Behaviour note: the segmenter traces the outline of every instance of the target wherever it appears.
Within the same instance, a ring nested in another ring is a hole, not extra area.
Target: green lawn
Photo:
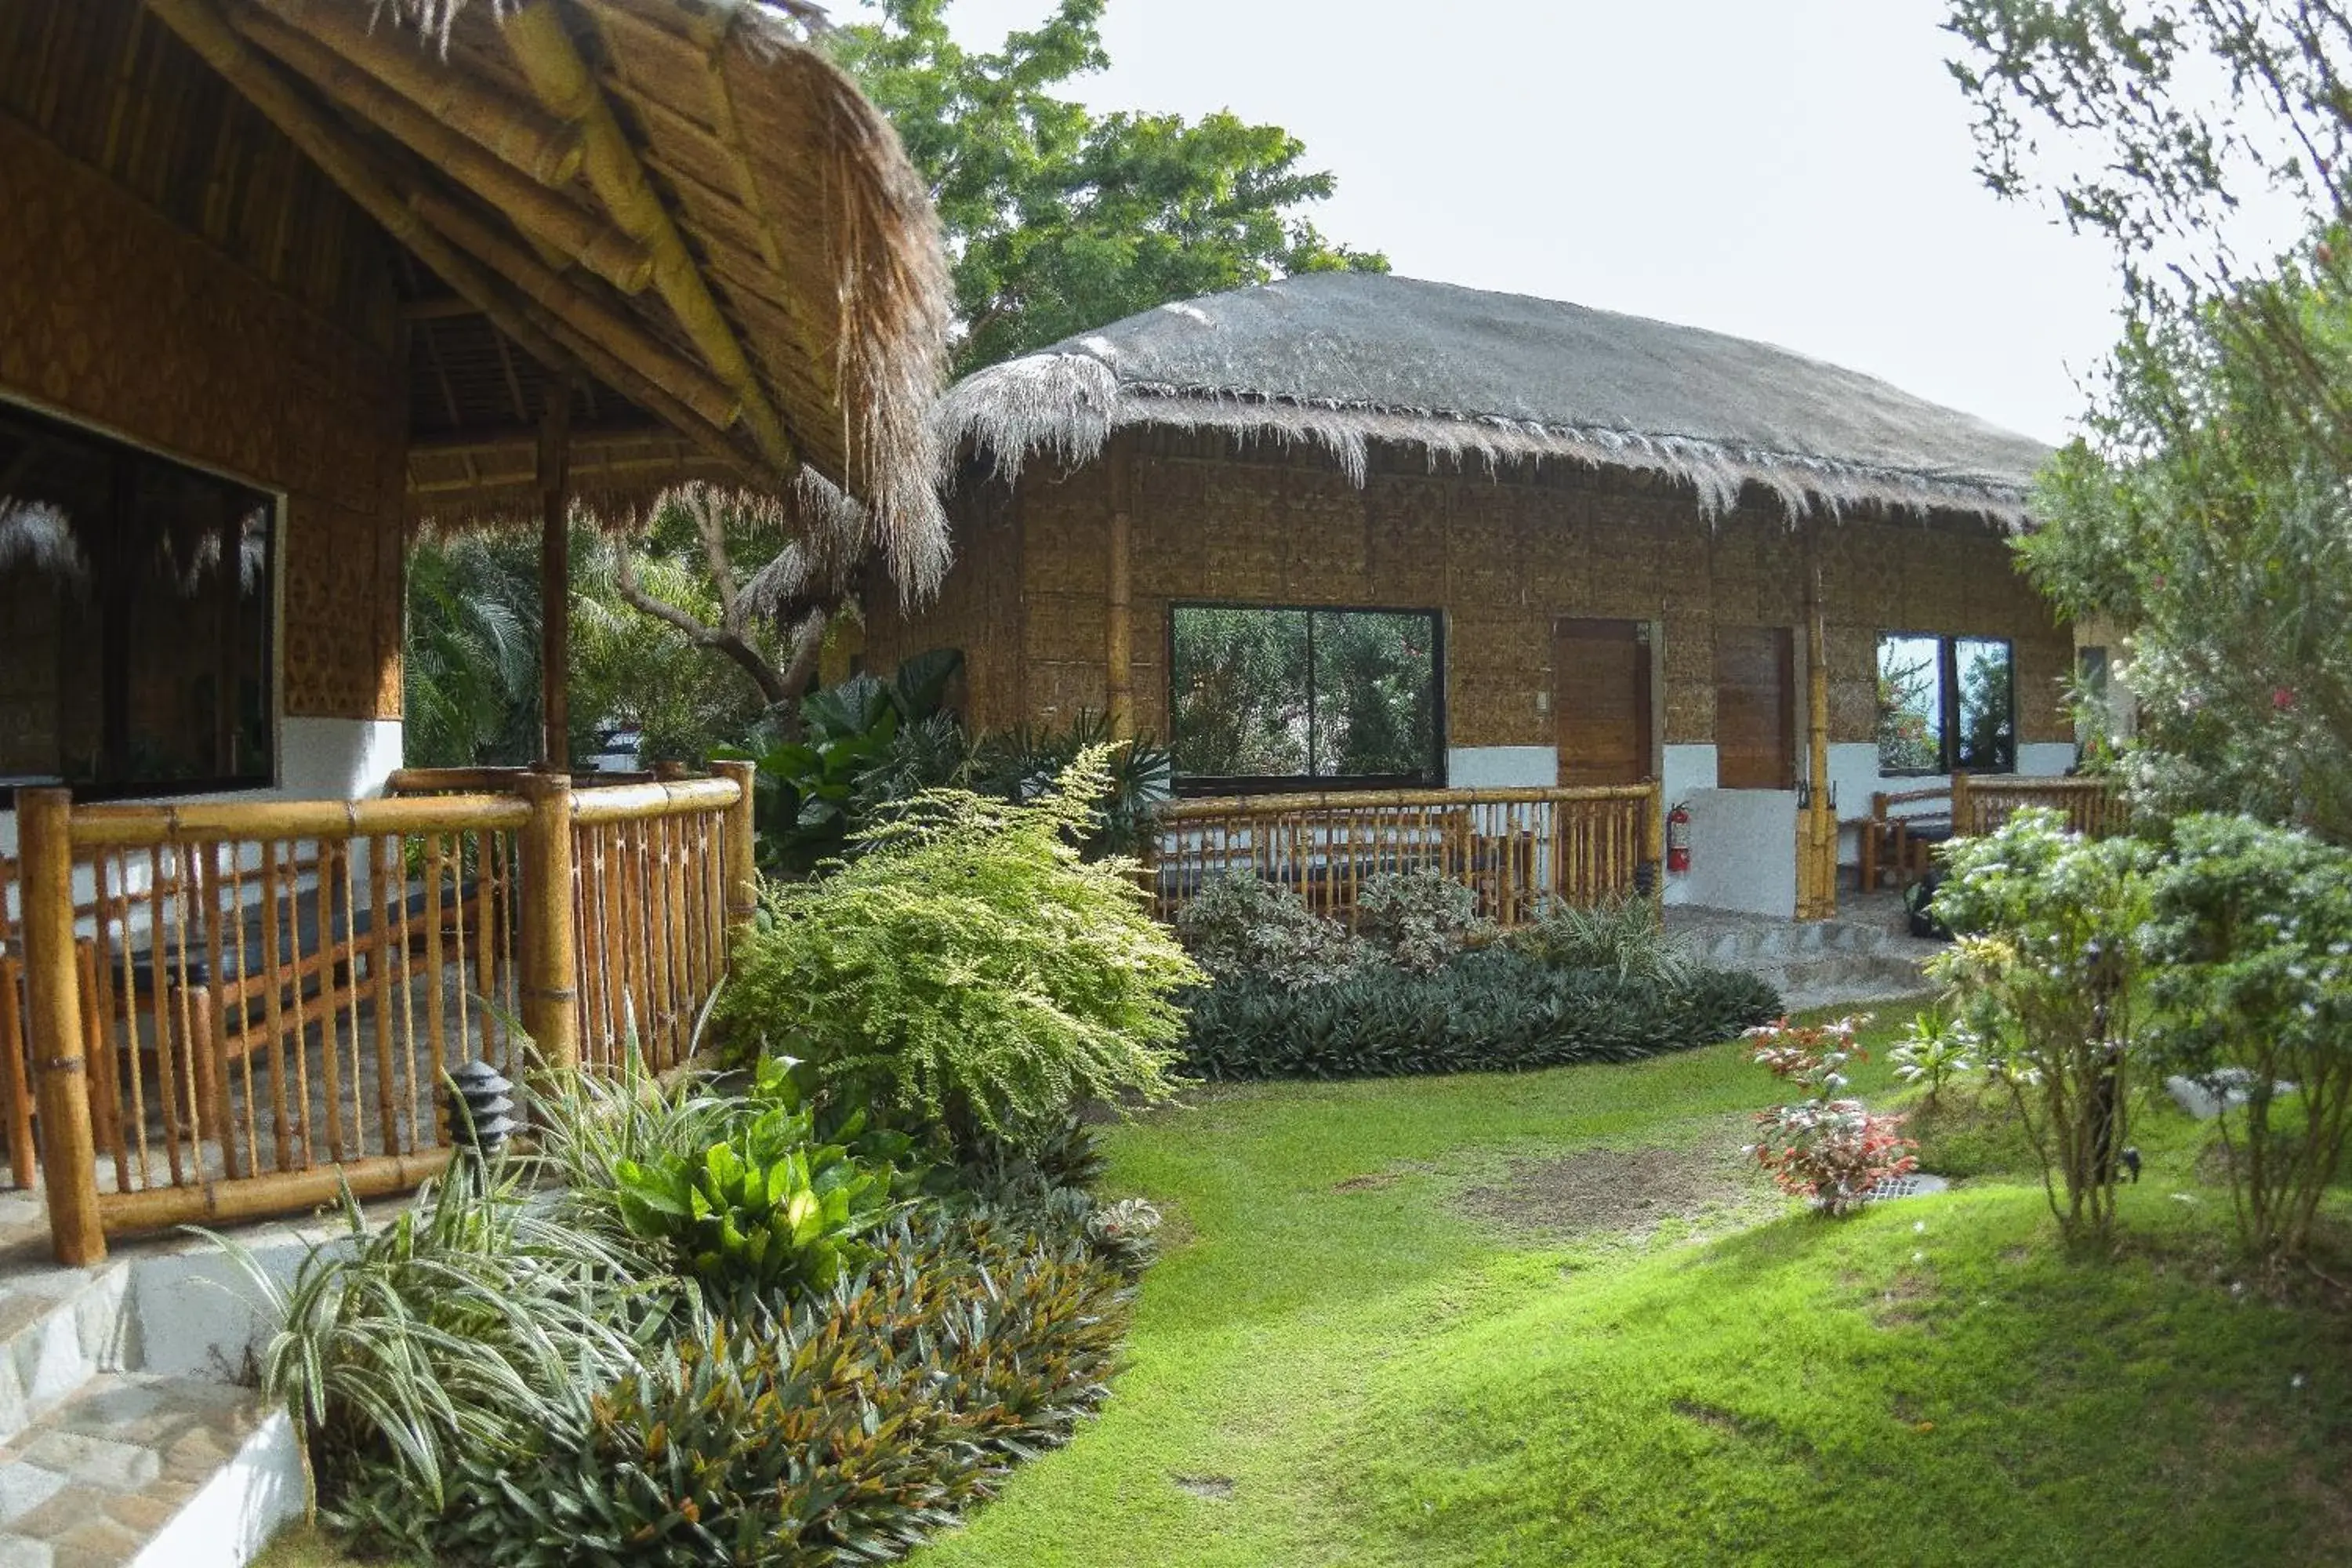
[[[2352,1318],[2238,1289],[2218,1244],[2227,1193],[2193,1183],[2198,1131],[2170,1110],[2145,1113],[2135,1135],[2149,1163],[2123,1212],[2131,1244],[2119,1258],[2071,1259],[2000,1131],[1956,1116],[1929,1149],[1975,1177],[1957,1191],[1826,1223],[1781,1204],[1735,1163],[1748,1110],[1772,1086],[1730,1046],[1628,1068],[1577,1068],[1541,1075],[1230,1089],[1114,1133],[1114,1184],[1162,1203],[1178,1238],[1149,1279],[1117,1399],[1069,1447],[1024,1469],[967,1527],[917,1558],[920,1568],[1761,1563],[2319,1563],[2352,1558]],[[1641,1238],[1589,1230],[1611,1189],[1657,1194],[1622,1218]],[[1492,1216],[1533,1206],[1549,1214],[1549,1230],[1515,1230]],[[1732,1212],[1662,1221],[1713,1191]],[[1511,1196],[1514,1164],[1549,1166]]]
[[[2070,1258],[1999,1119],[1947,1110],[1921,1121],[1931,1166],[1969,1177],[1958,1190],[1825,1223],[1782,1201],[1738,1160],[1749,1110],[1776,1086],[1729,1046],[1626,1068],[1573,1068],[1544,1074],[1219,1089],[1110,1133],[1114,1187],[1151,1196],[1170,1215],[1169,1252],[1146,1279],[1128,1369],[1107,1412],[1069,1447],[1017,1472],[1000,1499],[915,1560],[920,1568],[1181,1568],[1580,1563],[2224,1563],[2352,1562],[2352,1317],[2308,1280],[2286,1306],[2238,1281],[2222,1248],[2228,1194],[2195,1181],[2202,1133],[2166,1106],[2135,1126],[2147,1174],[2126,1197],[2121,1256]],[[276,1568],[331,1568],[341,1560],[307,1541]],[[1859,1086],[1877,1104],[1895,1098],[1881,1067]]]

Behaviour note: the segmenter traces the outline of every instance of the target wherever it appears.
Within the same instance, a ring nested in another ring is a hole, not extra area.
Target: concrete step
[[[45,1267],[8,1273],[0,1282],[0,1443],[11,1439],[72,1396],[96,1376],[136,1362],[136,1346],[129,1343],[132,1318],[124,1310],[132,1266],[126,1260],[117,1260],[93,1270]]]
[[[101,1372],[0,1447],[0,1568],[242,1568],[304,1504],[304,1481],[295,1433],[287,1415],[254,1390],[196,1377]]]

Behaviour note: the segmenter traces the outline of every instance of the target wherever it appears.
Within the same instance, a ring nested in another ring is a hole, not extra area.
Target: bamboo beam
[[[383,798],[356,801],[269,801],[81,806],[74,812],[70,828],[76,849],[141,847],[194,840],[329,840],[380,835],[440,834],[520,827],[529,816],[526,805],[509,795],[471,795],[415,798]]]
[[[711,377],[631,327],[626,346],[609,346],[550,306],[547,318],[510,301],[500,281],[457,240],[425,221],[394,175],[299,94],[276,66],[224,23],[209,0],[147,0],[151,8],[390,233],[528,353],[553,370],[580,364],[734,468],[749,468],[747,458],[722,433],[732,422],[732,403]],[[499,272],[513,263],[512,284],[562,305],[591,296],[549,271],[524,249],[445,200],[440,209],[458,214],[460,229],[498,256],[479,258]],[[724,405],[725,419],[692,407],[690,398]],[[679,375],[677,395],[659,377]]]
[[[569,768],[568,689],[570,646],[570,484],[569,465],[571,387],[567,378],[550,383],[537,450],[536,477],[541,508],[541,613],[542,763],[558,771]]]
[[[454,1151],[445,1148],[409,1155],[375,1156],[296,1172],[265,1173],[244,1178],[100,1195],[97,1206],[106,1230],[113,1234],[143,1232],[192,1224],[216,1225],[238,1220],[303,1214],[335,1202],[345,1188],[356,1198],[366,1199],[412,1190],[446,1169]]]
[[[574,792],[574,823],[588,826],[697,814],[721,814],[732,811],[740,800],[740,786],[730,775],[703,779],[657,780],[654,783],[583,788]]]
[[[503,29],[510,49],[543,108],[582,132],[586,176],[617,225],[653,253],[654,284],[711,369],[740,398],[740,415],[763,458],[780,472],[790,472],[797,459],[783,426],[669,213],[647,180],[644,167],[551,0],[533,0],[509,16]]]
[[[77,963],[70,794],[59,788],[18,792],[19,871],[28,1031],[39,1120],[40,1163],[55,1258],[63,1266],[88,1267],[104,1261],[107,1248],[98,1208],[95,1148],[86,1058],[86,1027],[104,1021],[85,1019]]]
[[[535,358],[553,366],[566,364],[572,357],[540,324],[510,304],[487,272],[422,219],[382,164],[315,109],[292,86],[275,65],[231,29],[208,0],[146,0],[150,9],[249,101],[380,225]]]
[[[509,217],[526,235],[539,238],[629,294],[642,290],[652,278],[653,261],[646,247],[429,114],[408,97],[392,89],[311,37],[268,14],[247,8],[229,13],[230,25],[334,101],[377,126]]]
[[[1131,504],[1132,473],[1131,439],[1123,437],[1113,438],[1108,467],[1111,495],[1107,620],[1106,677],[1108,718],[1113,741],[1129,741],[1133,733],[1131,566]]]
[[[508,237],[459,203],[437,192],[419,187],[407,193],[407,205],[433,229],[497,271],[561,322],[651,384],[666,388],[699,418],[723,430],[734,422],[740,401],[729,384],[658,342],[638,320],[546,266],[524,246]]]
[[[460,133],[504,163],[551,189],[570,184],[581,170],[583,153],[581,133],[522,102],[484,86],[434,57],[422,39],[404,43],[396,27],[376,27],[371,8],[339,0],[258,0],[258,4],[279,22],[319,43],[402,97],[432,120]]]

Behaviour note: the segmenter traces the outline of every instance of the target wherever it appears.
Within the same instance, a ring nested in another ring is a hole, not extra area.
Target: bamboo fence
[[[412,1187],[447,1161],[445,1074],[477,1057],[514,1079],[616,1066],[633,1035],[650,1066],[674,1067],[691,1052],[696,1023],[728,971],[728,933],[750,910],[750,780],[734,765],[723,776],[575,790],[563,775],[519,774],[512,791],[395,796],[372,801],[72,806],[61,791],[21,792],[22,863],[0,871],[23,915],[14,940],[0,942],[0,1119],[19,1186],[40,1172],[60,1262],[102,1258],[105,1235],[208,1219],[301,1212],[347,1186],[362,1195]],[[34,1066],[37,1139],[20,1076]]]
[[[1147,882],[1162,919],[1172,917],[1212,881],[1225,876],[1258,876],[1297,891],[1317,911],[1354,924],[1357,900],[1367,879],[1384,873],[1431,870],[1475,890],[1481,915],[1506,928],[1526,923],[1550,900],[1589,906],[1652,890],[1662,816],[1660,785],[1652,784],[1615,787],[1404,791],[1226,797],[1181,801],[1161,811],[1147,860]]]

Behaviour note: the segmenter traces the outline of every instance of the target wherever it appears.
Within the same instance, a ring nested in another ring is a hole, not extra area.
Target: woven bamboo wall
[[[1551,623],[1566,616],[1661,622],[1665,743],[1708,742],[1714,738],[1714,626],[1801,626],[1804,599],[1803,545],[1771,499],[1757,498],[1709,528],[1688,491],[1646,476],[1549,466],[1433,474],[1417,456],[1380,458],[1361,491],[1318,453],[1231,447],[1222,436],[1153,433],[1138,448],[1132,501],[1133,681],[1138,729],[1165,736],[1167,605],[1191,599],[1444,609],[1448,634],[1448,743],[1457,746],[1551,745]],[[877,670],[918,647],[954,642],[972,655],[974,710],[992,721],[1059,721],[1104,706],[1108,470],[1098,462],[1064,475],[1041,466],[1025,474],[1003,539],[964,542],[941,608],[908,624],[896,618],[868,647]],[[2061,686],[2072,665],[2072,637],[2010,563],[2006,541],[1968,519],[1854,518],[1822,525],[1833,742],[1874,739],[1876,637],[1885,629],[2008,637],[2016,646],[2021,736],[2026,742],[2073,739]],[[1021,552],[1020,615],[973,616],[969,607],[1006,571],[999,549]]]
[[[281,667],[284,710],[298,717],[388,718],[399,715],[405,380],[397,353],[396,310],[385,243],[310,165],[138,6],[16,0],[0,8],[0,396],[15,396],[289,496]]]

